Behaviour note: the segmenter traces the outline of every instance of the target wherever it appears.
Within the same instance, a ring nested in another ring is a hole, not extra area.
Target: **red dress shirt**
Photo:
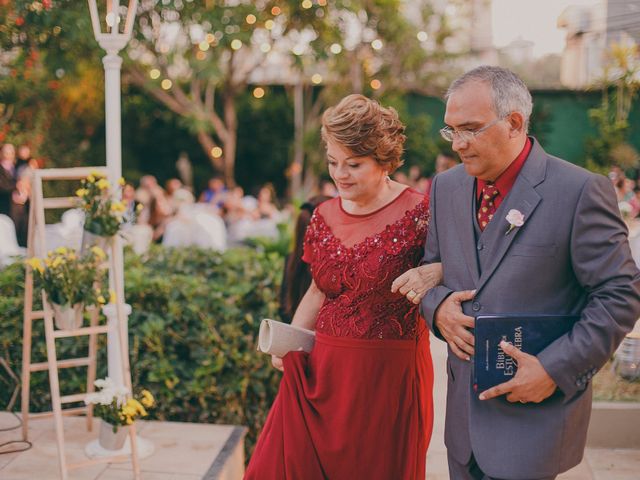
[[[513,186],[517,177],[523,166],[532,148],[532,143],[531,139],[527,138],[525,145],[522,151],[503,173],[495,180],[494,184],[498,190],[499,194],[495,197],[494,202],[496,209],[498,208]],[[487,182],[485,180],[477,179],[477,184],[476,193],[478,206],[480,203],[481,192]]]

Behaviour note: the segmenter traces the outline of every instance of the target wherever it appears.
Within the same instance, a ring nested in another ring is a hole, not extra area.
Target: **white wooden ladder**
[[[22,401],[23,439],[28,440],[28,418],[53,416],[55,427],[61,479],[67,480],[69,470],[99,463],[121,461],[131,459],[135,478],[140,479],[136,440],[135,422],[129,429],[131,455],[118,455],[96,458],[73,464],[66,461],[63,416],[86,414],[87,428],[91,432],[93,420],[93,410],[91,404],[63,409],[63,405],[82,402],[87,394],[95,391],[94,383],[96,375],[98,340],[96,335],[108,333],[108,324],[100,324],[100,314],[97,308],[88,308],[90,326],[71,330],[54,330],[53,313],[45,294],[42,290],[42,310],[34,310],[34,286],[32,269],[27,265],[25,279],[22,378]],[[47,181],[78,181],[87,177],[93,172],[98,172],[106,176],[106,167],[80,167],[76,168],[36,170],[33,175],[29,221],[27,258],[46,257],[45,209],[68,209],[77,207],[77,197],[44,197],[43,183]],[[52,411],[37,413],[29,413],[30,381],[31,372],[48,370],[51,396]],[[87,379],[86,392],[61,396],[58,369],[87,366]],[[89,336],[88,352],[87,357],[58,360],[56,353],[56,339]],[[122,298],[118,295],[116,305],[118,334],[125,385],[132,394],[129,360]],[[44,323],[47,357],[47,362],[31,363],[33,321],[42,319]],[[116,292],[124,291],[119,283],[123,277],[120,271],[122,263],[116,256],[121,249],[113,248],[114,242],[120,239],[114,238],[108,246],[109,270]]]

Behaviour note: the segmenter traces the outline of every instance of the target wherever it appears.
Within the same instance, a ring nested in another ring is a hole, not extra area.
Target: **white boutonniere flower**
[[[510,226],[505,235],[508,235],[513,229],[521,227],[524,223],[524,215],[520,211],[515,209],[511,209],[505,218],[509,222]]]

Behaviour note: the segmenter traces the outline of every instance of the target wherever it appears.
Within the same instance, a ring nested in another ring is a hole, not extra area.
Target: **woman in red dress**
[[[322,137],[326,145],[329,172],[337,187],[339,196],[321,204],[315,211],[306,233],[303,259],[310,265],[313,281],[294,315],[293,324],[316,331],[316,343],[311,353],[291,352],[281,359],[273,357],[274,366],[284,371],[279,390],[244,477],[251,480],[357,480],[361,479],[402,480],[425,479],[426,454],[433,423],[432,393],[433,375],[428,331],[416,305],[427,289],[441,282],[440,264],[419,267],[423,281],[411,291],[407,284],[394,294],[391,289],[393,280],[407,270],[417,266],[422,256],[429,216],[428,200],[421,194],[388,178],[400,164],[405,139],[404,130],[396,112],[360,95],[350,95],[323,115]]]

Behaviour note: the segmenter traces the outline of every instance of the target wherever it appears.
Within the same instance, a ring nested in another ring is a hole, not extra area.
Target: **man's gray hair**
[[[467,83],[474,81],[487,83],[490,87],[493,99],[493,103],[495,112],[499,118],[503,118],[515,111],[519,112],[523,115],[525,132],[528,131],[529,121],[531,115],[533,104],[531,95],[528,89],[524,83],[516,74],[509,70],[501,67],[493,66],[479,66],[467,72],[452,82],[445,96],[445,100],[448,100],[451,94]]]

